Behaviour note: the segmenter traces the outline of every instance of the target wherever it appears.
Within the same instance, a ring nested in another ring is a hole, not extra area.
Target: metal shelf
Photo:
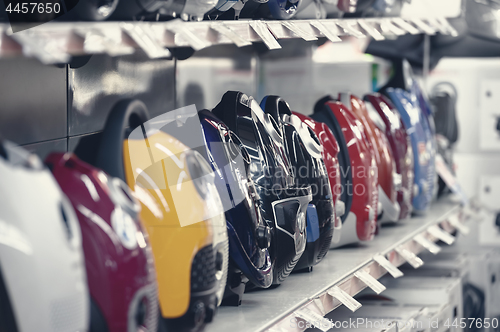
[[[337,19],[273,21],[255,20],[184,22],[179,19],[165,22],[51,22],[12,34],[9,24],[0,24],[0,57],[23,56],[34,57],[47,64],[66,63],[74,56],[103,53],[112,56],[130,54],[141,48],[151,58],[171,58],[169,48],[188,47],[198,50],[214,45],[233,44],[239,47],[247,46],[254,42],[262,42],[270,49],[280,49],[279,39],[302,38],[308,42],[324,36],[333,42],[342,41],[341,37],[350,36],[361,38],[369,37],[379,41],[391,36],[398,36],[408,34],[437,34],[457,35],[456,31],[446,19],[438,17],[421,19],[417,18],[408,19],[396,17],[388,18]]]
[[[380,293],[382,289],[376,280],[388,272],[380,263],[380,256],[385,258],[393,265],[392,275],[397,277],[398,267],[407,261],[415,267],[423,263],[416,255],[424,250],[428,250],[436,254],[441,249],[434,243],[440,240],[451,243],[454,239],[449,232],[459,230],[466,235],[468,229],[462,222],[466,213],[460,206],[443,200],[433,205],[426,216],[413,218],[382,229],[373,241],[360,244],[355,247],[332,250],[319,265],[315,266],[313,272],[293,274],[278,288],[251,292],[244,295],[242,304],[238,307],[221,307],[213,323],[209,324],[206,329],[207,332],[233,331],[236,329],[240,332],[271,331],[300,331],[296,324],[290,324],[292,319],[299,318],[316,322],[343,303],[356,308],[356,301],[352,297],[368,286]],[[343,299],[336,287],[340,288],[348,298]],[[355,302],[349,304],[350,297]],[[372,276],[365,277],[367,273]]]

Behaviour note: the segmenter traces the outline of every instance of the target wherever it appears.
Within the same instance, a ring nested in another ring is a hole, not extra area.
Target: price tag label
[[[367,286],[372,289],[375,293],[379,294],[383,292],[386,288],[386,287],[371,275],[367,272],[364,270],[360,270],[356,272],[355,271],[354,276],[363,282]]]
[[[401,18],[392,18],[393,22],[400,27],[405,30],[409,33],[413,35],[416,35],[421,33],[419,30],[412,25]]]
[[[361,303],[360,303],[347,293],[343,290],[341,289],[337,286],[334,286],[328,290],[327,293],[338,300],[353,312],[354,312],[362,306]]]
[[[396,252],[404,258],[412,267],[416,269],[423,265],[423,261],[417,256],[412,252],[400,246],[396,248]]]
[[[443,34],[446,35],[448,34],[448,29],[446,29],[446,27],[441,24],[441,22],[436,19],[432,17],[428,17],[427,20],[428,24],[432,26],[434,29]]]
[[[418,18],[413,18],[412,21],[415,25],[425,33],[429,35],[435,35],[436,31],[422,20]]]
[[[280,49],[282,47],[281,46],[274,37],[268,29],[266,24],[260,21],[252,21],[251,20],[250,25],[252,29],[259,37],[270,50],[276,49]]]
[[[454,227],[461,233],[465,235],[469,234],[470,233],[470,229],[460,221],[458,215],[454,215],[448,218],[448,222]]]
[[[22,46],[23,53],[27,56],[32,56],[37,58],[41,62],[45,64],[64,63],[68,63],[71,57],[66,51],[64,45],[68,43],[58,38],[40,38],[36,34],[32,34],[29,30],[25,30],[9,35],[9,36]]]
[[[313,35],[307,32],[292,22],[288,21],[282,21],[281,24],[286,28],[298,36],[306,41],[313,41],[318,39]]]
[[[218,23],[214,23],[210,26],[212,30],[213,30],[223,35],[232,41],[237,47],[241,47],[250,45],[253,44],[249,41],[243,38],[233,30],[225,24],[222,22],[216,22]]]
[[[370,23],[362,19],[360,20],[358,20],[358,22],[359,26],[371,36],[375,41],[385,40],[385,37],[374,27],[370,25]]]
[[[299,318],[303,319],[310,323],[312,325],[324,332],[326,332],[332,328],[332,323],[321,315],[306,307],[305,307],[295,312],[296,317]]]
[[[336,21],[335,23],[346,31],[348,34],[353,36],[357,38],[364,38],[366,37],[363,33],[359,31],[354,27],[353,23],[346,21]],[[355,21],[354,24],[356,23]]]
[[[321,21],[316,20],[312,20],[311,22],[310,20],[310,24],[320,32],[328,39],[333,43],[337,42],[341,42],[342,40],[338,35],[338,29],[336,26],[333,28],[329,27],[321,22]]]
[[[391,19],[385,19],[381,24],[381,28],[397,36],[401,36],[406,34],[407,32],[395,25],[393,23]]]
[[[454,37],[458,36],[458,33],[454,27],[450,24],[446,18],[442,17],[438,17],[437,19],[448,31],[450,35]]]
[[[200,38],[190,30],[181,22],[175,21],[171,21],[167,26],[166,24],[166,29],[172,32],[181,36],[181,38],[185,40],[193,49],[197,51],[207,47],[211,46],[211,43],[206,40]]]
[[[432,225],[434,226],[429,227],[427,231],[432,235],[442,241],[449,245],[453,244],[455,240],[455,238],[450,234],[446,232],[440,228],[436,225]]]
[[[120,25],[122,28],[132,39],[148,56],[148,57],[153,59],[158,58],[162,58],[171,57],[171,54],[169,50],[162,46],[156,38],[154,32],[149,25],[145,24],[129,23],[124,23]]]
[[[468,198],[458,182],[458,181],[451,171],[449,167],[445,162],[441,155],[437,154],[435,160],[436,170],[438,174],[452,192],[456,194],[460,197],[463,204],[466,205],[468,202]]]
[[[414,237],[414,241],[416,242],[433,254],[435,255],[441,251],[441,249],[438,245],[431,241],[421,234],[418,235]]]
[[[381,266],[390,274],[395,278],[398,278],[403,276],[403,272],[400,270],[382,255],[378,254],[379,255],[374,256],[374,260]]]

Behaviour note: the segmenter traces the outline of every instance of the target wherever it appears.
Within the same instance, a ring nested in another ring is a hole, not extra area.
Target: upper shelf
[[[408,34],[437,34],[457,35],[456,31],[446,19],[438,17],[421,18],[387,18],[337,19],[272,21],[256,20],[184,22],[178,19],[166,22],[51,22],[12,34],[9,24],[0,24],[0,57],[19,56],[35,57],[45,64],[68,63],[72,56],[103,53],[113,56],[130,54],[141,48],[151,58],[171,58],[169,48],[188,47],[198,50],[214,45],[227,44],[234,44],[239,47],[250,45],[253,42],[262,42],[270,49],[280,49],[279,39],[301,38],[309,42],[323,36],[334,42],[339,42],[343,36],[353,36],[357,38],[369,37],[379,41],[388,36],[398,36]]]
[[[433,205],[426,216],[413,218],[400,222],[393,226],[383,228],[373,241],[364,243],[357,246],[338,249],[330,251],[323,261],[310,273],[293,273],[282,285],[274,289],[244,293],[242,305],[235,307],[221,307],[213,322],[206,327],[206,332],[225,331],[254,332],[260,331],[279,332],[291,331],[296,332],[305,330],[292,323],[294,319],[304,319],[311,323],[317,322],[329,312],[342,304],[357,310],[357,302],[352,297],[368,286],[378,293],[386,288],[376,281],[387,272],[396,277],[403,276],[398,267],[407,261],[416,268],[424,263],[416,255],[423,250],[429,250],[436,255],[441,249],[434,243],[440,240],[451,244],[455,238],[448,233],[458,230],[465,234],[468,229],[460,220],[459,215],[471,214],[463,208],[444,200]]]

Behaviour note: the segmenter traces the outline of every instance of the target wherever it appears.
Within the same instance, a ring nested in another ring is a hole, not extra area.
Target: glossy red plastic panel
[[[385,134],[392,150],[395,163],[396,170],[401,176],[401,188],[397,194],[397,199],[400,206],[400,220],[409,217],[412,210],[412,203],[414,176],[414,165],[413,152],[410,140],[399,114],[389,99],[383,95],[377,93],[365,95],[365,98],[371,103],[382,118],[386,126]]]
[[[363,124],[365,132],[365,136],[369,146],[376,161],[378,169],[378,180],[379,184],[392,205],[397,204],[397,189],[395,185],[394,176],[396,169],[395,163],[391,148],[385,133],[380,130],[371,119],[365,102],[359,98],[351,94],[350,98],[351,108],[353,112]],[[395,216],[397,218],[399,214],[397,210]]]
[[[334,201],[336,226],[340,223],[340,216],[337,215],[338,207],[342,190],[340,175],[339,164],[337,157],[340,149],[338,143],[333,134],[326,124],[318,122],[307,116],[296,112],[292,112],[314,131],[323,147],[322,155],[329,178],[333,202]]]
[[[130,331],[130,327],[137,328],[136,330],[156,328],[157,316],[156,276],[151,250],[146,233],[142,229],[140,222],[132,218],[126,211],[127,206],[118,204],[115,195],[124,195],[121,199],[129,199],[132,204],[137,204],[126,192],[118,192],[122,188],[117,185],[114,178],[78,159],[74,154],[52,153],[46,160],[62,190],[71,202],[78,217],[82,232],[82,238],[89,289],[92,298],[100,310],[106,322],[109,331],[117,332]],[[138,324],[136,315],[143,313],[142,324]]]
[[[357,5],[357,0],[339,0],[337,4],[338,9],[344,12],[350,13],[354,13],[356,11]]]
[[[350,211],[356,215],[357,219],[356,229],[359,240],[364,241],[372,240],[375,234],[377,224],[376,220],[377,216],[378,196],[378,173],[375,159],[372,154],[366,140],[363,136],[364,126],[348,108],[340,102],[334,101],[329,101],[324,104],[332,111],[340,126],[346,142],[351,161],[352,179],[352,188],[344,188],[353,198]],[[347,171],[340,169],[341,173]]]

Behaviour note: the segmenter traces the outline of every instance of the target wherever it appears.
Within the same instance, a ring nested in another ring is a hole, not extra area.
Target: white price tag
[[[354,26],[356,23],[357,22],[343,21],[336,21],[335,23],[342,28],[347,32],[347,34],[351,35],[357,38],[365,38],[366,36],[361,32],[354,27]]]
[[[458,215],[454,215],[448,218],[448,222],[454,227],[461,233],[465,235],[466,235],[470,233],[470,229],[460,221]]]
[[[428,25],[422,20],[418,18],[413,18],[412,21],[415,25],[425,33],[429,35],[434,35],[436,32],[433,28]]]
[[[71,57],[67,52],[65,46],[66,42],[58,38],[42,38],[33,33],[29,30],[26,30],[8,35],[22,46],[23,55],[36,57],[39,61],[45,64],[64,63],[68,63]]]
[[[281,21],[281,24],[286,28],[298,36],[306,41],[314,41],[318,39],[313,35],[302,29],[291,21]]]
[[[232,41],[237,47],[241,47],[250,45],[253,44],[249,41],[243,38],[233,30],[225,24],[223,22],[219,21],[219,22],[214,23],[209,27],[215,31],[223,35]]]
[[[208,41],[200,38],[190,30],[187,28],[188,24],[183,24],[183,22],[177,22],[171,21],[167,26],[166,24],[166,29],[180,35],[193,49],[197,51],[210,46],[212,44]]]
[[[446,232],[440,228],[436,225],[432,225],[434,226],[429,227],[427,231],[432,235],[442,241],[449,245],[453,244],[455,240],[455,238],[450,234]]]
[[[454,193],[458,195],[462,199],[462,204],[466,205],[468,202],[467,196],[461,187],[457,179],[453,174],[449,167],[446,163],[441,155],[437,154],[435,161],[436,170],[438,174],[445,183],[452,191]]]
[[[361,303],[360,303],[347,293],[341,289],[337,286],[334,286],[328,290],[327,293],[338,300],[353,312],[360,308],[362,306]]]
[[[328,39],[332,42],[341,42],[342,40],[338,35],[338,29],[336,26],[332,28],[330,25],[330,27],[320,21],[316,20],[312,20],[311,22],[310,20],[310,24],[320,32]]]
[[[330,321],[319,314],[306,307],[305,307],[295,311],[295,314],[298,319],[299,318],[303,319],[308,322],[313,326],[319,329],[324,332],[326,332],[332,328],[332,325]]]
[[[438,245],[431,241],[421,234],[418,235],[414,237],[414,241],[416,242],[433,254],[435,255],[441,251],[441,249]]]
[[[416,35],[421,33],[419,30],[412,25],[401,18],[393,18],[393,23],[397,25],[408,32],[409,33],[413,35]]]
[[[121,27],[133,40],[148,56],[148,57],[153,59],[158,58],[162,58],[171,57],[170,51],[161,45],[155,35],[153,31],[148,24],[138,24],[137,22],[133,24],[131,23],[122,23]]]
[[[400,255],[415,269],[420,267],[423,265],[423,261],[417,256],[412,252],[400,246],[395,249],[398,254]]]
[[[400,270],[382,255],[378,254],[373,259],[389,273],[392,277],[397,278],[402,277],[404,273]]]
[[[438,17],[437,20],[447,29],[449,34],[454,37],[458,36],[458,33],[454,27],[450,24],[446,18],[442,17]]]
[[[440,21],[439,22],[436,18],[430,17],[428,17],[427,20],[428,24],[432,26],[434,29],[438,31],[442,34],[447,35],[448,33],[448,29],[446,29],[446,27],[442,25]]]
[[[395,25],[393,23],[391,19],[385,19],[381,24],[381,28],[388,31],[397,36],[401,36],[407,34],[407,32]]]
[[[368,33],[375,41],[385,40],[385,38],[375,27],[371,26],[369,22],[368,22],[363,19],[359,20],[358,19],[358,23],[362,29]]]
[[[252,29],[270,50],[275,49],[279,49],[282,47],[281,46],[274,37],[269,30],[266,24],[261,21],[252,21],[251,20],[250,25]]]
[[[386,288],[386,287],[371,275],[367,272],[364,270],[360,270],[356,272],[355,271],[354,276],[360,280],[367,286],[372,289],[375,293],[379,294],[383,292]]]

